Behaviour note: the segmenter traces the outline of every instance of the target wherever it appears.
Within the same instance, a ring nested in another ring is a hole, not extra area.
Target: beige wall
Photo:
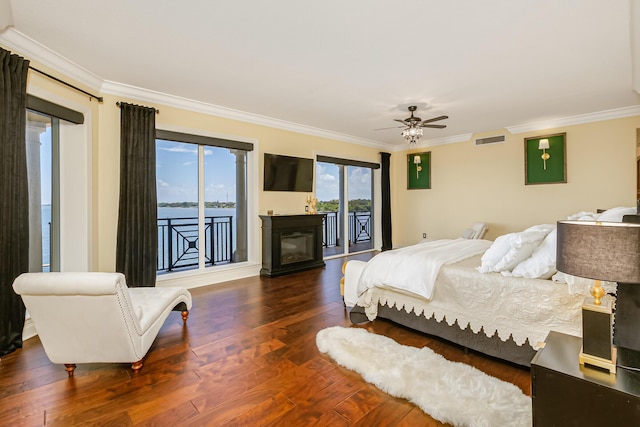
[[[486,238],[492,239],[507,232],[516,231],[538,223],[553,223],[581,210],[594,211],[600,208],[636,205],[636,129],[640,127],[640,116],[511,135],[507,130],[473,135],[472,141],[430,147],[413,151],[431,151],[432,188],[427,190],[406,190],[406,152],[393,154],[393,203],[395,209],[393,213],[394,246],[403,246],[417,242],[425,231],[432,238],[458,237],[465,228],[478,221],[489,223],[489,231]],[[567,184],[524,185],[524,138],[566,131],[567,165]],[[476,138],[507,133],[506,143],[476,147],[473,142]]]

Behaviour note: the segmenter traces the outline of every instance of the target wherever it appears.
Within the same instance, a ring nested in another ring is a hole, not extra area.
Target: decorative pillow
[[[549,279],[557,272],[555,264],[556,262],[556,252],[557,230],[553,229],[545,238],[538,248],[536,248],[531,256],[518,264],[512,271],[511,275],[516,277]]]
[[[475,235],[475,231],[473,229],[469,228],[464,231],[462,235],[462,238],[466,239],[470,239]]]
[[[636,207],[617,207],[609,209],[602,213],[596,216],[595,221],[611,222],[622,222],[623,215],[634,215],[638,212]]]
[[[529,257],[545,238],[548,233],[552,230],[553,226],[546,224],[532,227],[521,232],[510,233],[505,235],[499,236],[492,245],[483,255],[481,259],[481,266],[476,269],[482,273],[507,271],[511,270],[521,262]]]

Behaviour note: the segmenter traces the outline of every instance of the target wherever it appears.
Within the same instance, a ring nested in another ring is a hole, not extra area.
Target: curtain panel
[[[25,318],[25,308],[20,296],[13,291],[12,285],[15,278],[20,274],[28,271],[29,261],[29,218],[28,185],[25,137],[26,133],[26,86],[29,61],[19,56],[0,48],[0,233],[0,357],[22,347],[22,335]]]
[[[392,231],[390,181],[390,153],[381,152],[381,180],[382,204],[381,209],[382,231],[382,246],[381,250],[383,251],[392,249]]]
[[[116,257],[116,271],[123,273],[129,287],[155,287],[157,266],[158,246],[156,171],[155,124],[156,109],[121,102],[120,180],[119,211],[118,217]]]

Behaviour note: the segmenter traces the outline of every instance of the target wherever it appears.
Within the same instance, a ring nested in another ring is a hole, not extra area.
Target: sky
[[[158,195],[158,202],[198,202],[197,182],[198,178],[198,166],[197,145],[191,144],[158,140],[156,154],[156,172]],[[204,148],[205,164],[205,201],[236,202],[235,170],[236,157],[229,149],[209,146]]]

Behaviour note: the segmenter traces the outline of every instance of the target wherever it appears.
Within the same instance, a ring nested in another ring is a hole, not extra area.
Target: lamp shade
[[[539,146],[538,148],[542,150],[543,149],[548,149],[550,148],[549,144],[549,140],[547,139],[541,139],[539,142]]]
[[[557,245],[556,264],[557,270],[572,275],[597,280],[630,283],[640,283],[640,224],[584,221],[557,221]]]

